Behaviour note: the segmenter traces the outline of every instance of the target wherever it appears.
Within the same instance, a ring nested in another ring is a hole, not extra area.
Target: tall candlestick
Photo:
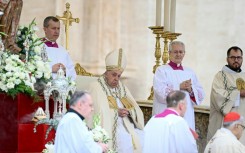
[[[176,0],[171,0],[171,5],[170,20],[170,32],[175,33],[175,26],[176,12]]]
[[[162,0],[156,0],[156,26],[161,26],[161,21],[162,7]]]
[[[168,0],[164,0],[164,31],[169,31],[170,29],[170,21],[169,23],[170,19],[170,1]]]

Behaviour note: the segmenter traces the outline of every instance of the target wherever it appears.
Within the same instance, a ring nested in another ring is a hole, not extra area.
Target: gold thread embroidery
[[[236,85],[238,90],[244,90],[245,88],[245,82],[242,78],[238,78],[236,81]]]
[[[108,101],[109,105],[110,108],[114,109],[118,109],[118,108],[115,98],[111,96],[107,96]]]
[[[118,67],[121,68],[122,58],[122,48],[119,49],[118,62]]]
[[[122,103],[126,109],[132,109],[133,107],[133,106],[129,101],[127,98],[124,97],[120,99]]]

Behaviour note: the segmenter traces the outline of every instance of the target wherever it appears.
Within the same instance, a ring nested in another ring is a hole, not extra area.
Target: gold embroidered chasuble
[[[122,117],[125,128],[131,136],[134,147],[134,153],[141,153],[142,149],[140,145],[139,138],[135,132],[134,127],[139,128],[137,129],[143,130],[144,125],[144,121],[143,114],[137,103],[132,96],[127,88],[120,82],[119,81],[119,86],[115,89],[110,88],[106,83],[103,76],[102,76],[97,79],[98,80],[90,85],[90,93],[92,96],[94,104],[94,113],[98,114],[99,113],[101,117],[101,122],[102,126],[109,134],[110,138],[112,138],[112,142],[111,140],[109,144],[110,147],[115,149],[120,144],[116,144],[116,136],[115,138],[117,128],[118,110],[118,106],[116,100],[118,98],[126,109],[128,109],[130,114],[130,118],[128,117]]]
[[[214,78],[210,97],[210,112],[209,123],[207,139],[209,141],[218,129],[222,127],[222,123],[224,115],[232,111],[237,112],[241,115],[245,117],[245,99],[244,97],[240,97],[240,89],[243,89],[244,83],[245,77],[245,73],[243,72],[239,73],[229,72],[223,70],[217,73]],[[240,142],[242,142],[245,146],[245,133],[243,132],[241,139],[240,137]]]

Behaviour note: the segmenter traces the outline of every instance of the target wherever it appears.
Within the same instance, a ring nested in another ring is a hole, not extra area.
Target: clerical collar
[[[77,114],[80,118],[82,120],[84,120],[84,117],[76,111],[74,109],[70,108],[69,108],[67,112],[67,113],[70,112]]]
[[[55,42],[51,41],[46,38],[43,38],[44,43],[49,47],[51,47],[58,48],[58,44]]]
[[[170,114],[176,115],[179,116],[179,114],[176,110],[169,108],[165,109],[162,113],[156,115],[155,118],[164,117],[165,117]]]
[[[183,70],[183,68],[181,64],[177,64],[171,61],[168,63],[173,69],[174,70]]]
[[[235,72],[240,73],[242,71],[241,68],[235,68],[237,69],[232,68],[228,65],[224,65],[227,67],[231,70]]]

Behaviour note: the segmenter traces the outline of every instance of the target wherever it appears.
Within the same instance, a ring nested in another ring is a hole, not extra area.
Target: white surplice
[[[218,130],[214,136],[209,142],[206,147],[204,153],[245,153],[245,146],[239,141],[237,139],[231,131],[227,129],[223,128],[222,128]]]
[[[197,147],[196,142],[190,130],[188,125],[185,120],[181,117],[173,114],[170,114],[164,117],[155,118],[155,116],[154,116],[149,120],[144,129],[144,144],[143,153],[197,153]]]
[[[199,105],[203,100],[205,95],[202,87],[197,78],[196,74],[190,69],[186,67],[183,67],[184,70],[173,70],[171,66],[167,65],[163,65],[158,67],[155,73],[154,77],[153,88],[154,90],[153,115],[157,114],[163,111],[167,107],[166,102],[166,97],[170,91],[175,90],[180,90],[180,83],[187,80],[191,79],[193,92],[195,97],[196,102],[194,103],[190,97],[189,93],[186,91],[182,91],[186,93],[187,106],[187,110],[184,117],[188,124],[191,129],[195,130],[194,105]]]
[[[51,69],[54,64],[61,63],[65,65],[66,69],[66,77],[71,77],[72,80],[75,80],[76,78],[76,73],[72,59],[71,59],[69,54],[62,46],[58,45],[58,48],[52,47],[48,47],[45,43],[46,50],[48,57],[49,62]],[[52,74],[53,78],[56,78],[56,73],[54,73]]]
[[[55,142],[55,153],[102,153],[102,149],[95,141],[94,143],[92,132],[87,130],[88,129],[84,121],[76,114],[72,112],[68,112],[61,120],[59,123],[56,133]]]

